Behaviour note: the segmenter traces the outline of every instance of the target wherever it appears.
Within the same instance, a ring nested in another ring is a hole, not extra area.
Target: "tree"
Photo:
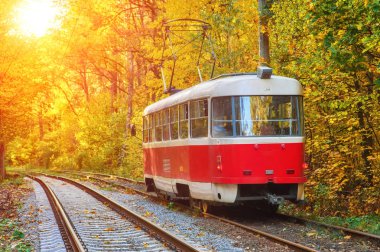
[[[273,64],[280,73],[300,79],[305,89],[305,102],[307,142],[306,149],[310,163],[309,178],[311,187],[307,188],[310,207],[320,214],[342,214],[339,209],[344,208],[356,213],[380,211],[376,201],[380,193],[374,188],[379,178],[379,144],[377,140],[379,132],[378,105],[379,90],[375,84],[379,76],[378,66],[379,62],[377,49],[374,45],[379,43],[377,22],[378,6],[377,2],[339,1],[318,1],[288,0],[273,4],[270,31],[272,42]],[[362,207],[364,200],[366,207]]]
[[[12,10],[19,1],[2,1],[0,4],[0,53],[2,56],[0,63],[0,180],[4,179],[5,175],[5,164],[4,159],[7,144],[15,137],[29,131],[32,126],[29,122],[31,111],[30,101],[33,100],[34,95],[42,88],[38,80],[40,78],[35,78],[37,73],[34,72],[37,62],[32,59],[35,56],[33,48],[36,44],[31,41],[26,41],[20,38],[18,35],[11,32],[13,23],[12,16]]]

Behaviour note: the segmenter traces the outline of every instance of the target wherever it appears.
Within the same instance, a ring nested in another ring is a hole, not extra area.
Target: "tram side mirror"
[[[131,124],[130,127],[130,132],[131,136],[136,136],[136,128],[134,124]]]

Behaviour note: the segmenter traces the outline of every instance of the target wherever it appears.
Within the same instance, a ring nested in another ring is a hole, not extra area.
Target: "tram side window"
[[[162,113],[163,119],[162,117],[163,125],[163,140],[165,141],[170,140],[169,123],[170,122],[169,119],[169,109],[165,109],[167,110],[162,111]]]
[[[153,142],[154,137],[154,133],[153,122],[154,122],[153,118],[153,114],[150,114],[148,117],[148,134],[149,134],[148,138],[148,142]]]
[[[188,138],[188,104],[182,104],[180,105],[179,106],[179,135],[181,139],[186,138]]]
[[[224,137],[233,136],[233,121],[232,114],[233,116],[232,105],[233,99],[230,97],[217,97],[219,98],[214,98],[212,101],[212,136],[215,137]]]
[[[295,97],[289,96],[291,97],[278,97],[277,101],[275,100],[273,102],[278,103],[278,117],[284,119],[279,124],[277,130],[278,134],[287,135],[303,135],[303,125],[302,116],[300,116],[300,112],[302,112],[302,97]]]
[[[206,100],[199,100],[195,101],[191,101],[190,106],[190,110],[191,118],[190,123],[191,121],[191,137],[194,138],[203,137],[207,137],[208,135],[208,101]]]
[[[149,142],[149,135],[148,120],[148,116],[144,116],[143,119],[143,142],[145,143]]]
[[[170,127],[171,139],[173,140],[178,139],[178,106],[174,106],[170,108]]]
[[[154,113],[154,117],[155,133],[155,141],[162,141],[162,113],[161,111]]]

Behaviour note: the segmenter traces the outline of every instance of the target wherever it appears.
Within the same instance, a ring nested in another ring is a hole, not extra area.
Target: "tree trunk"
[[[132,107],[133,103],[132,96],[133,98],[134,84],[134,78],[135,80],[134,71],[134,57],[133,52],[130,52],[129,55],[128,59],[129,63],[129,72],[127,88],[127,108],[126,127],[126,132],[128,137],[130,129],[132,116],[133,114],[133,109]]]
[[[360,145],[363,147],[361,155],[364,162],[364,173],[367,178],[369,184],[372,185],[373,183],[373,178],[372,165],[369,159],[368,159],[372,154],[372,150],[374,142],[373,138],[372,133],[368,127],[365,122],[365,112],[363,108],[363,104],[362,102],[358,102],[357,107],[358,111],[357,112],[359,123],[360,132],[361,136],[361,141]],[[356,90],[360,90],[360,85],[358,80],[354,82]]]
[[[127,106],[127,110],[125,128],[125,135],[126,139],[130,135],[131,123],[133,112],[132,108],[133,102],[132,97],[133,99],[134,85],[134,81],[135,77],[134,72],[134,57],[133,52],[127,52],[126,57],[126,65],[129,65],[129,70],[127,74],[127,101],[126,99]],[[127,149],[128,147],[126,143],[124,143],[121,149],[121,151],[119,157],[119,166],[122,165],[124,158],[125,160],[125,156],[128,152]],[[124,171],[126,174],[127,170],[127,167],[124,167]]]
[[[114,72],[111,72],[111,85],[110,89],[111,101],[110,108],[111,106],[111,113],[112,113],[116,112],[116,108],[114,106],[115,100],[117,99],[118,81],[118,74],[115,70]]]
[[[44,137],[44,126],[43,117],[42,108],[42,104],[40,104],[40,107],[38,113],[38,117],[39,133],[39,140],[42,141]]]
[[[0,181],[4,180],[6,175],[5,166],[5,144],[2,142],[0,142]]]
[[[82,81],[81,86],[85,94],[86,100],[88,104],[90,99],[89,93],[89,90],[87,78],[87,67],[86,63],[83,63],[83,68],[81,72],[80,71],[80,75],[82,79]]]

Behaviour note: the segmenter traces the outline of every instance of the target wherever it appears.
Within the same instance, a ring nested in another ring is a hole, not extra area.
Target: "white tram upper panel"
[[[302,86],[297,80],[290,78],[278,76],[273,76],[269,79],[261,79],[257,77],[258,76],[253,74],[251,75],[240,75],[224,77],[206,81],[177,93],[159,101],[147,107],[144,111],[144,116],[146,115],[174,105],[182,103],[189,100],[193,100],[201,98],[227,96],[263,95],[303,95]]]

